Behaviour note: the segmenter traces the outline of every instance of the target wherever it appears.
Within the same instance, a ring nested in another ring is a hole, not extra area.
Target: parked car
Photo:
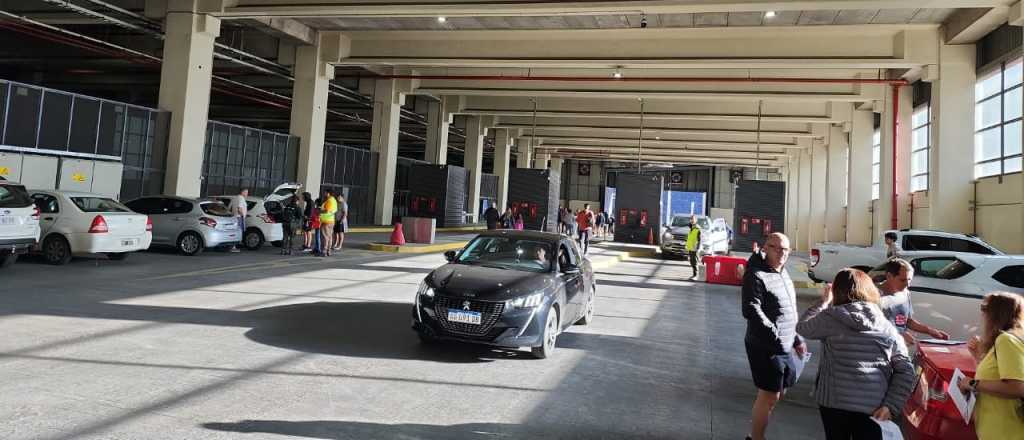
[[[419,286],[412,311],[412,326],[424,343],[440,340],[455,340],[510,348],[529,347],[536,358],[545,358],[552,354],[558,334],[575,323],[586,325],[593,320],[596,294],[596,285],[591,265],[571,238],[557,234],[532,231],[499,230],[483,233],[472,240],[460,252],[450,251],[445,254],[448,263],[432,271]]]
[[[699,259],[704,255],[715,254],[726,254],[730,251],[729,234],[727,224],[723,218],[712,219],[706,216],[696,216],[697,224],[701,231],[701,235],[697,253]],[[685,256],[687,236],[690,230],[689,223],[692,215],[675,215],[663,233],[661,241],[662,257],[673,256]]]
[[[41,253],[49,264],[62,265],[69,262],[74,254],[104,254],[114,260],[123,260],[132,252],[148,249],[152,240],[152,224],[147,215],[136,213],[114,199],[99,194],[50,190],[31,190],[29,194],[40,214],[41,241],[33,250]]]
[[[245,230],[242,239],[242,243],[247,249],[254,250],[259,249],[266,242],[279,244],[283,239],[283,229],[281,224],[277,222],[276,218],[281,215],[282,207],[279,201],[269,201],[256,197],[250,196],[246,198],[247,212],[245,220]],[[210,198],[220,202],[229,207],[234,196],[214,196]]]
[[[19,255],[27,252],[38,243],[40,236],[39,213],[24,187],[16,182],[8,181],[0,177],[0,267],[8,267],[16,261]]]
[[[867,271],[884,261],[886,256],[886,249],[883,243],[873,246],[859,246],[826,242],[817,244],[811,251],[811,266],[808,272],[809,277],[816,282],[831,281],[841,269],[851,267]],[[977,237],[972,235],[924,230],[903,229],[899,230],[887,231],[883,234],[891,232],[897,235],[897,244],[901,251],[944,251],[973,253],[985,255],[1003,255],[1001,251]]]
[[[236,245],[241,241],[241,233],[238,229],[238,222],[225,205],[215,200],[203,200],[169,196],[147,196],[130,201],[124,204],[136,212],[149,215],[153,225],[153,234],[152,243],[156,245],[175,246],[183,255],[195,255],[207,248]]]
[[[1024,293],[1024,256],[988,255],[958,252],[911,251],[896,254],[908,261],[915,270],[915,275],[909,287],[915,319],[948,332],[953,339],[965,340],[980,331],[978,308],[984,295],[996,291]],[[885,279],[884,267],[880,265],[870,271],[869,275],[878,283]]]

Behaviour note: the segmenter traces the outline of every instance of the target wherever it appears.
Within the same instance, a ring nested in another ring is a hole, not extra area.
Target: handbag
[[[1015,412],[1020,420],[1024,422],[1024,398],[1019,398],[1016,403]],[[1019,337],[1015,334],[1003,331],[1003,333],[1010,336],[1015,338],[1020,342],[1024,343],[1024,338]],[[997,369],[998,367],[998,351],[995,346],[992,349],[993,356],[997,363]]]

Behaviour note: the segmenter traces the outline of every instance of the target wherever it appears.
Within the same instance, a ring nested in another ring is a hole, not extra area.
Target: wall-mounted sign
[[[72,179],[77,182],[82,183],[86,181],[88,177],[81,173],[76,173],[72,175]]]
[[[581,176],[590,176],[590,170],[591,172],[590,164],[584,163],[579,163],[578,166],[578,175]]]

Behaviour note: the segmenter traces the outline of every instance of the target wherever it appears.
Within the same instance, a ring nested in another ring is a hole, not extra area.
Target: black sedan
[[[434,270],[422,282],[416,294],[411,325],[423,342],[430,343],[440,340],[455,340],[510,348],[529,347],[536,358],[544,358],[552,354],[558,333],[576,323],[586,325],[593,320],[596,286],[590,261],[584,258],[573,240],[558,234],[529,231],[502,230],[483,233],[472,240],[459,252],[451,251],[445,254],[449,263]]]

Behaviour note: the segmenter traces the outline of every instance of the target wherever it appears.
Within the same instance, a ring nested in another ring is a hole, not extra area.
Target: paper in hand
[[[902,432],[897,424],[891,420],[882,421],[873,417],[871,419],[880,426],[882,435],[881,440],[903,440]]]
[[[948,393],[952,399],[956,407],[964,419],[965,424],[970,424],[971,419],[976,401],[974,394],[964,394],[960,389],[958,385],[962,379],[966,377],[964,373],[958,368],[954,372],[948,387]]]

